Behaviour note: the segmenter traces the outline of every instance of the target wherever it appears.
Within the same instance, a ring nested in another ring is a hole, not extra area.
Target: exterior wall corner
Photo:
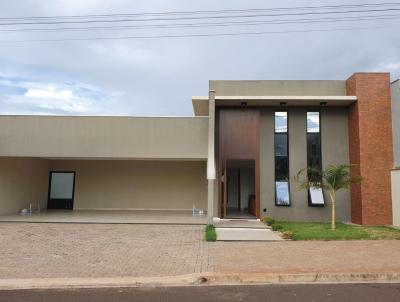
[[[347,94],[357,96],[357,102],[351,105],[349,109],[349,150],[350,164],[354,165],[352,173],[363,176],[363,182],[351,185],[351,210],[352,222],[360,224],[373,225],[381,225],[392,224],[392,213],[391,182],[390,171],[393,167],[392,115],[391,110],[390,77],[389,73],[356,73],[349,78],[346,83]]]

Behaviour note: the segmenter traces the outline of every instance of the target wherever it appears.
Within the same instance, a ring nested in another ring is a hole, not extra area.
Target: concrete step
[[[239,228],[260,229],[271,229],[271,227],[258,220],[252,219],[254,220],[238,219],[215,219],[214,218],[213,223],[216,228]]]
[[[270,229],[262,229],[240,228],[221,228],[217,227],[216,229],[217,237],[217,241],[278,241],[283,240],[279,235]]]

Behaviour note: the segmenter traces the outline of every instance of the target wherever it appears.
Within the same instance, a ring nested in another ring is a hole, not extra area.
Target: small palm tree
[[[300,189],[320,188],[326,190],[329,194],[332,206],[331,219],[331,229],[334,230],[336,229],[336,192],[342,189],[348,189],[352,183],[360,182],[363,179],[359,176],[352,176],[350,171],[352,165],[340,164],[338,165],[330,165],[324,170],[308,167],[301,170],[297,173],[296,178]]]

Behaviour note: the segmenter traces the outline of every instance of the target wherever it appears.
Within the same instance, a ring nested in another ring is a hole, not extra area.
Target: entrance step
[[[217,227],[216,229],[217,237],[217,241],[278,241],[283,240],[278,234],[274,232],[270,229],[262,229],[240,228],[221,228]]]
[[[254,219],[250,220],[242,219],[215,219],[214,217],[213,223],[216,228],[232,228],[253,229],[270,229],[271,227],[263,223],[259,220]]]

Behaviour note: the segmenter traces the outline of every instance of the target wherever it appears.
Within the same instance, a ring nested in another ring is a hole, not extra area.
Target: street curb
[[[228,274],[223,274],[209,275],[210,284],[213,283],[230,283],[228,282],[244,284],[274,284],[319,283],[352,283],[387,282],[400,283],[400,272],[375,272],[371,273],[294,273],[254,273]]]
[[[201,273],[175,276],[159,277],[124,277],[90,278],[42,278],[20,279],[0,279],[0,290],[39,289],[64,289],[87,288],[145,287],[154,287],[208,285],[229,285],[270,284],[311,284],[334,283],[400,283],[400,272],[371,272],[369,273],[298,273],[296,274],[286,273]]]

